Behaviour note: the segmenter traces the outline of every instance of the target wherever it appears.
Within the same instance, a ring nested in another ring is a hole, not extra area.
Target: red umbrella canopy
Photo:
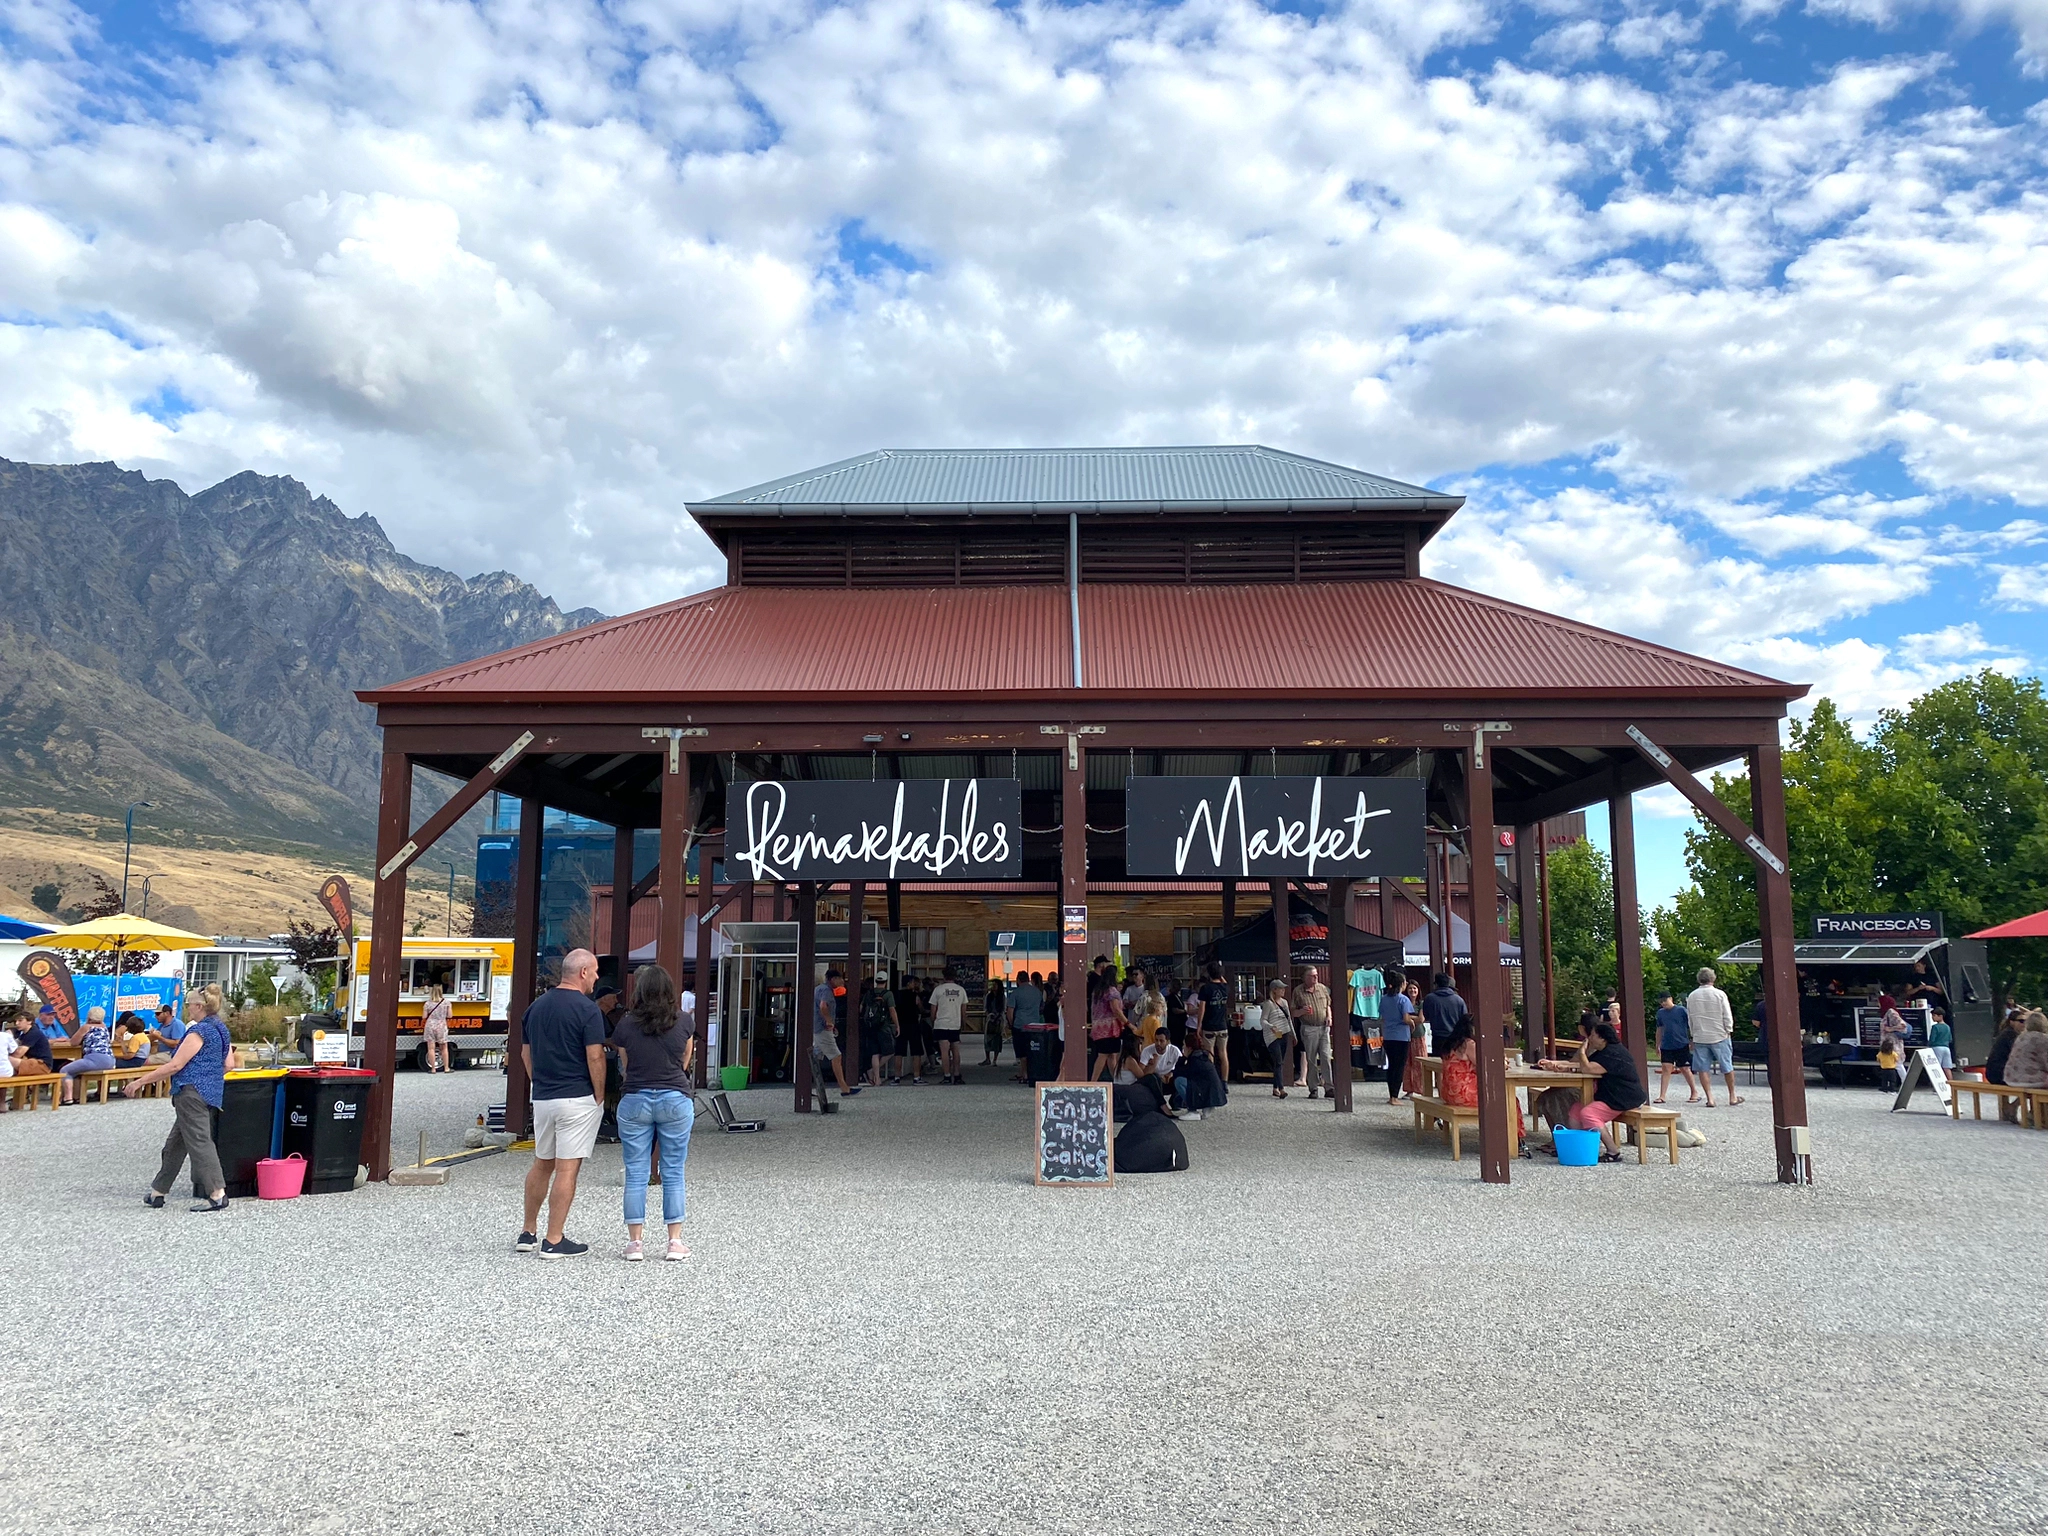
[[[1986,939],[2036,937],[2048,937],[2048,909],[1967,935],[1970,939]]]

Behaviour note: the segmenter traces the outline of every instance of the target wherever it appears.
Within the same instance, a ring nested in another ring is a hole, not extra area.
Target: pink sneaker
[[[690,1252],[687,1246],[679,1239],[673,1239],[668,1242],[664,1261],[673,1262],[678,1262],[686,1260],[690,1257]]]
[[[629,1262],[643,1262],[645,1257],[644,1249],[642,1241],[633,1240],[626,1243],[622,1258]]]

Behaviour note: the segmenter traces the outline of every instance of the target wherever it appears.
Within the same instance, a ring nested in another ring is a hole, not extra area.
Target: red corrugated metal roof
[[[1436,582],[1413,580],[1195,587],[1084,584],[1080,590],[1085,692],[1145,696],[1163,693],[1290,695],[1512,694],[1752,692],[1796,698],[1801,687]],[[831,589],[723,588],[359,695],[368,702],[570,696],[610,700],[804,697],[845,693],[898,696],[1064,693],[1073,677],[1067,591],[1061,586],[1009,588]]]
[[[1081,587],[1084,679],[1089,688],[1124,693],[1225,691],[1256,694],[1650,690],[1786,688],[1773,679],[1434,581],[1412,580],[1163,589],[1129,584]]]
[[[853,693],[1044,693],[1071,681],[1065,589],[1035,586],[1011,588],[801,590],[758,587],[723,588],[432,673],[361,697],[522,697],[554,693],[615,699]]]

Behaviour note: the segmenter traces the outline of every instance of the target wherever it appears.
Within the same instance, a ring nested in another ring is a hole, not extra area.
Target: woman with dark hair
[[[1447,1037],[1440,1056],[1443,1063],[1439,1092],[1445,1103],[1475,1108],[1480,1104],[1477,1073],[1478,1043],[1472,1023],[1468,1018],[1456,1024]],[[1516,1140],[1519,1145],[1524,1133],[1520,1104],[1510,1092],[1509,1103],[1515,1108]]]
[[[1624,1112],[1641,1107],[1648,1098],[1631,1053],[1620,1044],[1618,1032],[1610,1022],[1596,1014],[1582,1024],[1583,1037],[1575,1057],[1570,1060],[1546,1059],[1538,1063],[1543,1069],[1589,1075],[1597,1079],[1592,1101],[1573,1108],[1568,1117],[1570,1128],[1597,1131],[1602,1139],[1602,1162],[1620,1162],[1610,1123]]]
[[[684,1182],[685,1161],[695,1113],[690,1073],[694,1043],[692,1031],[677,1028],[681,999],[667,970],[650,963],[634,973],[633,1008],[621,1017],[606,1048],[620,1056],[626,1082],[617,1115],[625,1172],[623,1211],[629,1239],[623,1255],[627,1261],[642,1262],[648,1182],[658,1135],[663,1215],[668,1235],[666,1260],[681,1261],[690,1257],[680,1233],[686,1210]]]
[[[993,974],[989,979],[984,1006],[984,1067],[999,1062],[1003,1041],[1006,1000],[1002,977]]]

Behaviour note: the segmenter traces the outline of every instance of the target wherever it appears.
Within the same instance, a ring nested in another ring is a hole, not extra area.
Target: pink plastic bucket
[[[296,1153],[285,1159],[260,1159],[256,1165],[256,1184],[259,1198],[265,1200],[284,1200],[298,1197],[302,1192],[307,1164],[300,1154]]]

